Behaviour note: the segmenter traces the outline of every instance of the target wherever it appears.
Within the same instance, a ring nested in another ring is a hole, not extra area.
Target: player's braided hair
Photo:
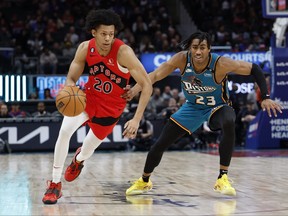
[[[186,39],[178,44],[178,48],[182,49],[183,50],[189,50],[193,40],[195,39],[199,39],[200,41],[200,43],[205,40],[207,41],[207,45],[209,49],[211,46],[211,37],[209,33],[205,32],[198,31],[200,32],[196,32],[192,34]]]
[[[114,11],[106,9],[102,9],[98,10],[91,10],[86,17],[86,22],[85,27],[88,32],[89,32],[93,29],[97,29],[100,25],[114,25],[115,27],[116,33],[120,31],[123,27],[123,24],[119,15],[114,12]]]

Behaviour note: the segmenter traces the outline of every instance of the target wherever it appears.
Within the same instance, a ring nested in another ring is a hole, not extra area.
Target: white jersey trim
[[[126,74],[130,71],[128,69],[121,66],[118,62],[117,60],[117,64],[120,71]]]

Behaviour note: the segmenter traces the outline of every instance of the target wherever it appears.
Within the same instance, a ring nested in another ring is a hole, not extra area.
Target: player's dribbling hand
[[[261,109],[262,107],[263,111],[267,111],[267,112],[270,118],[271,116],[272,118],[272,112],[276,118],[277,116],[277,110],[279,113],[283,113],[282,112],[283,107],[273,100],[271,99],[266,99],[264,100],[263,100],[261,104]]]
[[[128,121],[127,121],[124,126],[124,132],[122,134],[124,137],[132,139],[136,137],[137,131],[139,127],[139,122],[136,120],[132,119]]]

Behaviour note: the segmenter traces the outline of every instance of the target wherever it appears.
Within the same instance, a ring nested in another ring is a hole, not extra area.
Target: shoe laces
[[[234,181],[232,179],[228,178],[227,174],[226,176],[223,175],[220,179],[222,182],[227,184],[231,186],[232,183],[233,185]]]
[[[57,185],[57,184],[49,180],[47,180],[47,189],[46,193],[55,193],[54,190],[57,190],[58,192]]]
[[[83,166],[82,163],[84,162],[76,163],[78,162],[73,162],[73,165],[71,167],[71,172],[73,173],[77,171],[77,170],[81,170]]]
[[[140,179],[136,179],[128,182],[132,185],[137,184],[141,184],[141,185],[149,182],[144,182],[143,180],[141,181]]]

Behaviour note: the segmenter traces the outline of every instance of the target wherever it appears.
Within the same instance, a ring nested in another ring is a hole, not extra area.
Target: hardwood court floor
[[[236,152],[231,164],[229,175],[234,181],[234,185],[237,191],[237,196],[232,198],[219,195],[212,190],[218,173],[218,164],[219,158],[215,151],[203,153],[194,151],[173,151],[165,152],[161,163],[152,176],[152,180],[154,184],[154,189],[145,195],[126,197],[124,192],[129,186],[128,180],[139,178],[142,172],[147,152],[97,152],[87,161],[79,178],[70,183],[63,180],[63,197],[54,205],[44,205],[41,200],[46,188],[45,181],[51,178],[51,170],[53,158],[53,153],[13,153],[9,155],[0,155],[0,166],[1,170],[0,181],[0,215],[129,215],[222,215],[240,215],[249,216],[259,215],[263,216],[272,215],[288,215],[288,171],[287,167],[288,161],[287,150],[281,150],[282,153],[269,155],[254,154],[249,155],[246,150],[244,156]],[[70,162],[73,155],[71,152],[66,161],[67,166]]]

